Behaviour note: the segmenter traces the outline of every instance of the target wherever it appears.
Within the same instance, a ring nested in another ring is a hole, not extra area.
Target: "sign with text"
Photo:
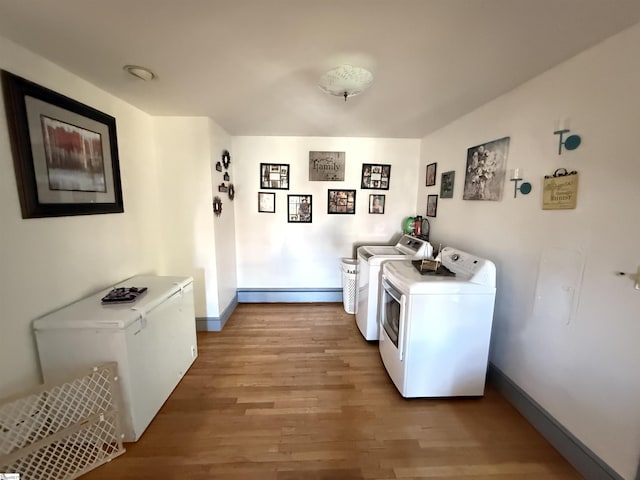
[[[574,171],[569,173],[559,174],[557,172],[552,176],[545,176],[543,192],[543,210],[575,209],[577,204],[578,182],[578,173]]]
[[[309,151],[309,181],[344,181],[345,171],[345,152]]]

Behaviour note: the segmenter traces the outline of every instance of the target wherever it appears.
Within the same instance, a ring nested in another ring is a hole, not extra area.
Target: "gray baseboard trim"
[[[222,331],[225,325],[238,304],[238,297],[237,293],[232,300],[219,317],[196,317],[196,331]]]
[[[310,303],[325,303],[342,302],[342,288],[284,288],[280,289],[276,288],[242,288],[237,290],[238,302],[241,303]]]
[[[555,448],[586,480],[625,480],[562,425],[532,398],[496,366],[490,362],[488,372],[488,382],[510,402]]]

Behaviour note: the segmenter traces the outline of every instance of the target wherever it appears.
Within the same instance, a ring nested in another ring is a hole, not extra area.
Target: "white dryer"
[[[370,341],[379,339],[378,304],[380,280],[380,269],[383,262],[391,260],[399,260],[431,258],[433,251],[431,244],[425,239],[403,234],[395,246],[390,245],[382,246],[362,246],[357,249],[358,272],[358,303],[356,311],[356,322],[360,331],[366,340]]]
[[[410,261],[387,262],[383,266],[380,299],[380,334],[379,349],[385,368],[403,397],[483,396],[484,392],[496,288],[496,270],[493,262],[446,246],[438,256],[449,273],[442,269],[440,275],[425,275]]]

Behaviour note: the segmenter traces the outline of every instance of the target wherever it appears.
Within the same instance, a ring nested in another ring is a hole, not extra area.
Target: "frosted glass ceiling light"
[[[366,69],[349,65],[342,65],[328,71],[320,78],[319,87],[325,92],[332,95],[344,97],[345,101],[350,97],[359,94],[368,88],[371,84],[373,80],[373,74]]]
[[[144,81],[148,81],[152,80],[157,77],[152,71],[144,67],[133,65],[125,65],[123,68],[126,72],[135,77],[139,79]]]

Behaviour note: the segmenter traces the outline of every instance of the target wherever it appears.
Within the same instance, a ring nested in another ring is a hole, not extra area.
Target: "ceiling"
[[[640,21],[639,0],[159,0],[0,0],[0,34],[47,58],[105,90],[153,115],[209,116],[232,135],[347,136],[420,138],[605,38]],[[348,100],[327,95],[316,86],[323,72],[344,62],[372,70],[375,79],[369,90]],[[127,63],[150,67],[159,78],[145,83],[127,75],[121,68]]]

